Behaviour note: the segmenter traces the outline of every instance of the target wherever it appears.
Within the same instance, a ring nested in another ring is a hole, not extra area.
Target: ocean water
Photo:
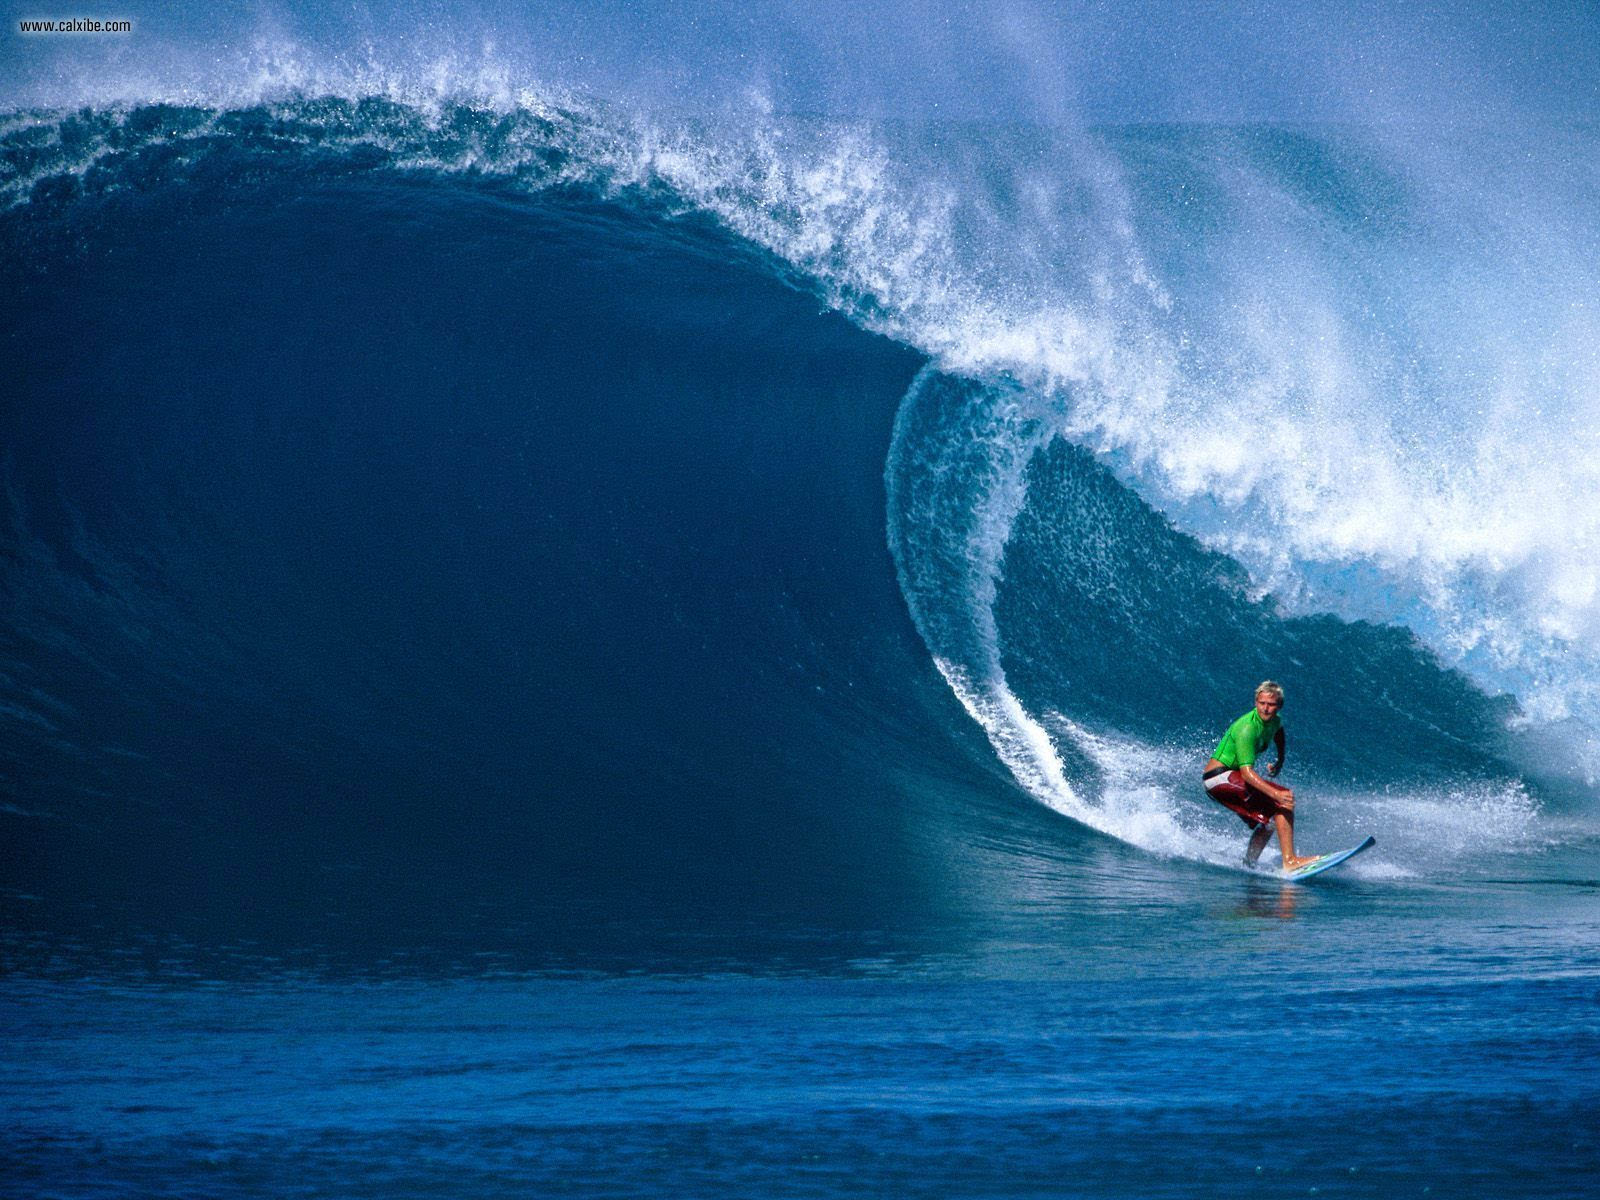
[[[1256,125],[1111,126],[652,114],[549,90],[415,96],[347,80],[213,99],[158,97],[10,111],[0,123],[0,580],[1,1194],[12,1196],[1587,1196],[1600,1173],[1600,904],[1597,429],[1593,134],[1576,127],[1538,149],[1475,129],[1449,154],[1407,130]],[[1315,852],[1376,834],[1377,849],[1305,888],[1241,868],[1244,829],[1200,793],[1199,764],[1265,675],[1284,682],[1299,843]]]

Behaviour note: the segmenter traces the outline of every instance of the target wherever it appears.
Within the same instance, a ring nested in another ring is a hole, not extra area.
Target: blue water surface
[[[1113,858],[1035,865],[1039,894],[1012,913],[900,932],[793,929],[784,948],[757,948],[774,930],[710,922],[693,941],[658,930],[611,961],[519,972],[511,954],[475,965],[420,961],[313,969],[235,959],[228,978],[190,978],[171,948],[105,978],[9,979],[3,989],[11,1049],[0,1081],[10,1114],[3,1140],[8,1195],[776,1195],[1079,1196],[1300,1195],[1577,1196],[1587,1194],[1600,1163],[1595,880],[1386,886],[1326,880],[1315,889],[1201,872],[1169,882],[1142,879]]]

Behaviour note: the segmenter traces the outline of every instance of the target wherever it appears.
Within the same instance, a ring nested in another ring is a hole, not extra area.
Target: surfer
[[[1270,743],[1276,747],[1276,761],[1264,770],[1275,779],[1284,764],[1286,741],[1279,714],[1285,699],[1281,685],[1266,679],[1255,690],[1254,707],[1231,724],[1204,768],[1203,783],[1209,796],[1240,816],[1253,831],[1245,853],[1245,864],[1253,868],[1275,829],[1278,835],[1284,871],[1315,862],[1313,857],[1295,856],[1293,841],[1294,790],[1265,780],[1253,765]]]

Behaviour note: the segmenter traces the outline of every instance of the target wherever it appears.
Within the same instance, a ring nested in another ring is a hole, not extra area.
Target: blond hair
[[[1253,694],[1255,696],[1265,693],[1274,698],[1282,705],[1284,701],[1284,690],[1281,685],[1269,678],[1258,685]]]

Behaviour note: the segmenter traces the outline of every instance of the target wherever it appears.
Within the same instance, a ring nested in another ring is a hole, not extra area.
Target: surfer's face
[[[1258,693],[1255,698],[1255,706],[1257,714],[1264,723],[1269,720],[1283,707],[1280,699],[1267,693]]]

